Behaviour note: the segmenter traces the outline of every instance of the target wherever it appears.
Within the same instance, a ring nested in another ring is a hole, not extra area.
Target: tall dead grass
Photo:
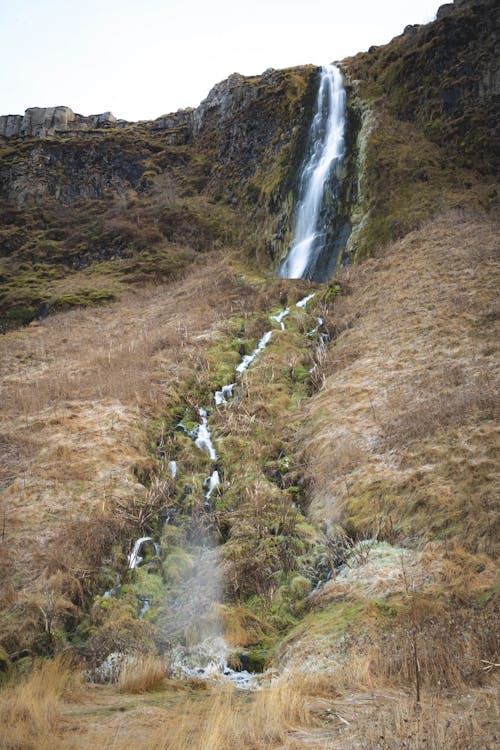
[[[429,750],[493,750],[495,743],[491,726],[478,717],[475,707],[459,711],[450,711],[450,707],[435,700],[416,708],[414,701],[405,697],[393,704],[389,703],[373,717],[373,721],[366,723],[363,744],[364,750]]]
[[[61,712],[62,701],[78,699],[80,686],[79,677],[71,661],[62,655],[35,668],[29,676],[20,684],[6,687],[0,694],[0,750],[56,750],[63,747],[60,734],[62,717]]]
[[[165,685],[166,671],[165,661],[163,657],[152,655],[137,655],[124,662],[117,682],[118,692],[125,693],[140,694],[159,690]]]
[[[192,721],[192,717],[185,717],[168,736],[162,736],[163,732],[154,739],[152,746],[155,750],[228,750],[272,747],[285,742],[289,732],[293,727],[302,726],[311,721],[311,714],[306,700],[300,688],[299,681],[295,678],[283,679],[251,696],[243,703],[233,688],[221,689],[215,696],[206,715],[201,723],[197,725]]]

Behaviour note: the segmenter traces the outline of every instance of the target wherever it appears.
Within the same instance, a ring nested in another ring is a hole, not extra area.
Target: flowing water
[[[201,424],[196,429],[196,433],[195,444],[199,449],[208,453],[210,460],[215,461],[217,460],[217,455],[208,426],[208,418],[206,410],[201,407],[198,412],[202,420]]]
[[[327,248],[328,223],[325,218],[325,196],[335,199],[336,185],[340,179],[340,174],[345,151],[346,95],[341,72],[335,65],[329,65],[322,68],[315,113],[311,127],[308,153],[302,172],[299,190],[299,199],[292,245],[279,270],[279,276],[286,278],[304,278],[321,281],[327,279],[332,268],[332,262],[324,258]]]
[[[152,541],[152,537],[146,536],[148,537],[142,537],[136,540],[132,550],[128,557],[128,565],[129,569],[134,569],[138,567],[144,558],[139,555],[142,545],[146,542]]]
[[[236,366],[236,370],[240,375],[250,366],[258,355],[260,353],[265,349],[271,339],[272,335],[272,331],[267,331],[262,337],[259,342],[255,350],[249,355],[245,355],[242,360],[240,364]]]
[[[271,316],[271,319],[275,321],[279,324],[280,324],[282,330],[285,330],[285,327],[284,318],[289,315],[290,311],[290,308],[286,308],[279,313]]]

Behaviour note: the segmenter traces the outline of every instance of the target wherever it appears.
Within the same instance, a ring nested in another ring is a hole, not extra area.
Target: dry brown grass
[[[313,495],[312,512],[319,517],[347,522],[351,531],[377,528],[381,519],[391,516],[397,537],[456,537],[471,549],[493,551],[497,516],[490,500],[497,492],[498,475],[493,457],[499,445],[493,421],[498,416],[498,322],[494,313],[498,287],[497,228],[488,218],[451,212],[428,223],[385,250],[382,255],[344,273],[349,293],[334,304],[327,323],[337,336],[322,370],[325,384],[310,402],[305,430],[299,436]]]
[[[138,655],[127,660],[122,666],[118,680],[117,687],[119,692],[137,694],[158,691],[165,685],[166,671],[165,660],[161,657],[152,655]]]
[[[1,617],[0,634],[14,637],[20,650],[32,645],[32,627],[23,637],[24,617],[16,633],[16,618],[28,609],[35,614],[46,599],[47,579],[42,575],[45,568],[52,582],[58,570],[67,575],[63,590],[54,594],[56,602],[61,592],[65,601],[72,580],[88,591],[101,558],[110,550],[102,535],[109,525],[96,523],[114,513],[117,523],[116,542],[124,528],[142,532],[157,504],[141,483],[152,481],[156,469],[147,420],[163,414],[183,397],[178,395],[188,382],[207,391],[207,369],[196,367],[226,315],[245,313],[253,298],[253,289],[229,269],[226,261],[213,254],[203,268],[194,268],[190,277],[167,286],[150,286],[131,292],[126,299],[107,308],[74,310],[56,315],[25,329],[9,332],[0,339],[2,423],[1,499],[0,504],[1,541],[10,554],[3,554],[2,602],[10,600]],[[24,618],[36,627],[39,617]],[[69,602],[82,599],[72,593]],[[96,534],[89,530],[94,518]],[[14,588],[18,598],[8,595]]]
[[[45,750],[62,747],[61,738],[61,706],[63,700],[78,699],[80,694],[80,683],[76,669],[65,657],[59,657],[38,667],[22,682],[16,686],[7,686],[0,694],[0,749],[5,750]]]
[[[398,750],[403,747],[412,750],[491,750],[496,746],[494,723],[491,718],[486,720],[478,714],[477,706],[472,706],[462,711],[450,711],[450,706],[438,700],[433,700],[419,707],[409,698],[402,698],[388,706],[386,710],[373,717],[373,723],[367,724],[363,747],[367,750]]]
[[[243,703],[233,689],[225,689],[216,694],[201,725],[193,723],[193,717],[185,717],[174,731],[165,736],[163,732],[155,738],[153,746],[156,750],[226,750],[276,747],[284,742],[294,726],[305,725],[311,721],[311,715],[306,701],[296,682],[291,679],[285,679],[259,692],[249,700]]]

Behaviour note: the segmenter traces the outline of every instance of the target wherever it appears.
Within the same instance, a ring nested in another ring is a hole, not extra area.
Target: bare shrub
[[[138,530],[143,534],[153,528],[162,509],[167,506],[173,489],[173,479],[169,478],[162,479],[155,478],[145,494],[140,496],[134,496],[125,502],[117,500],[118,517],[130,528]]]
[[[483,660],[494,663],[497,658],[499,647],[496,627],[497,613],[494,603],[483,609],[453,608],[436,601],[417,597],[388,629],[372,633],[361,639],[354,635],[345,643],[349,657],[335,672],[333,678],[336,684],[344,689],[366,689],[396,687],[411,690],[415,688],[415,642],[418,648],[419,681],[424,694],[444,694],[448,691],[460,691],[487,684],[489,679]]]
[[[69,521],[62,524],[61,529],[46,548],[38,556],[39,563],[44,566],[46,578],[60,577],[54,581],[59,584],[59,590],[64,592],[75,603],[81,604],[84,592],[90,594],[100,567],[105,559],[109,557],[113,547],[127,531],[120,517],[97,513],[93,518]]]
[[[81,654],[90,668],[92,673],[97,675],[96,669],[103,663],[110,654],[115,653],[130,655],[149,654],[154,651],[154,629],[152,625],[142,620],[138,620],[129,614],[117,617],[96,629],[81,649]],[[102,677],[96,677],[96,681],[100,681]]]

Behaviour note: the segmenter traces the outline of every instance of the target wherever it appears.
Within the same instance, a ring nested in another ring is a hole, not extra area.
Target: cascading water
[[[299,189],[299,199],[292,245],[279,270],[279,276],[283,278],[303,278],[318,281],[325,281],[334,269],[338,257],[339,245],[335,238],[329,237],[329,222],[327,216],[331,217],[331,208],[327,210],[327,202],[336,204],[341,168],[345,151],[346,95],[340,70],[334,64],[322,67],[315,112],[310,131],[308,153],[302,172]],[[346,241],[346,227],[342,227],[341,243]]]
[[[236,671],[230,668],[227,663],[228,647],[224,640],[220,611],[223,588],[223,568],[216,548],[208,535],[198,529],[189,541],[177,549],[175,545],[176,533],[168,534],[167,530],[178,509],[174,504],[165,508],[163,518],[163,537],[161,546],[149,536],[143,536],[136,540],[128,557],[128,568],[132,571],[146,565],[154,573],[163,562],[166,572],[167,582],[161,609],[155,615],[160,634],[160,645],[169,655],[171,672],[178,677],[201,677],[210,678],[223,676],[242,688],[253,689],[259,686],[259,676],[243,669]],[[198,408],[199,423],[192,428],[181,422],[177,425],[212,462],[212,470],[202,483],[205,491],[204,508],[207,513],[213,513],[219,496],[223,494],[222,478],[216,465],[219,460],[210,430],[209,413],[206,408]],[[261,337],[251,354],[245,355],[235,368],[237,375],[236,382],[228,383],[212,394],[216,408],[228,405],[246,372],[271,341],[274,332],[270,330]],[[97,676],[104,681],[116,677],[123,659],[127,658],[124,654],[114,653],[96,671]],[[146,591],[136,592],[139,618],[149,617],[148,612],[156,603],[155,597]],[[179,469],[176,460],[167,461],[164,437],[162,432],[161,447],[162,464],[175,482]],[[291,306],[269,316],[284,331],[285,319],[291,314]],[[313,292],[297,302],[295,307],[304,310],[315,295]],[[121,585],[119,581],[116,586],[104,594],[104,598],[119,597]],[[317,333],[321,319],[317,318],[317,326],[309,335]]]

